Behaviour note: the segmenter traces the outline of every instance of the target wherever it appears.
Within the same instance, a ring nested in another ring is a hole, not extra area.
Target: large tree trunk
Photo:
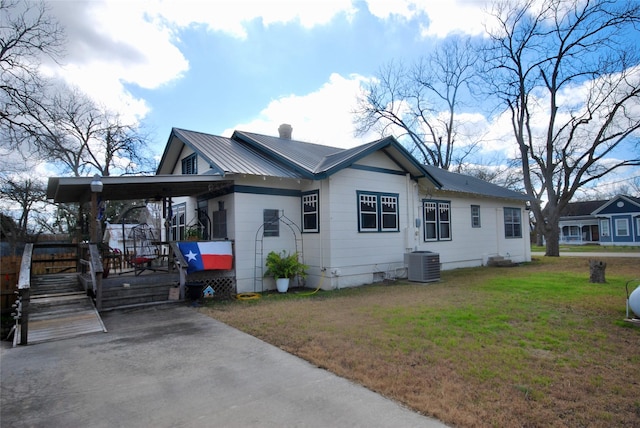
[[[545,229],[545,234],[546,246],[545,255],[548,256],[559,257],[559,233],[557,225],[550,225]]]

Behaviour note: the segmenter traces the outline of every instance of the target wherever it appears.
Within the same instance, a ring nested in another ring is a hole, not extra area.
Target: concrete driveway
[[[11,349],[5,341],[0,352],[1,385],[0,408],[0,426],[12,427],[359,427],[445,427],[440,422],[422,416],[365,388],[316,367],[279,349],[184,306],[171,306],[106,313],[102,318],[109,332]]]

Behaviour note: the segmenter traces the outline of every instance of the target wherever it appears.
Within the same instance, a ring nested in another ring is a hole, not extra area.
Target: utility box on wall
[[[440,280],[440,263],[439,254],[429,251],[415,251],[410,253],[405,254],[405,262],[408,266],[408,280],[419,282],[432,282]]]

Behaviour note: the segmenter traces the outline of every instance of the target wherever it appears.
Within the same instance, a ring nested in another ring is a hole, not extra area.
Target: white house
[[[438,254],[442,270],[484,265],[489,257],[499,255],[510,258],[514,263],[531,260],[526,196],[478,179],[421,164],[391,136],[350,149],[344,149],[292,140],[290,125],[281,125],[279,137],[237,131],[229,138],[175,128],[171,132],[157,171],[158,176],[180,175],[186,181],[197,176],[199,183],[207,179],[208,187],[197,195],[171,198],[169,240],[181,240],[195,227],[205,239],[228,239],[233,241],[237,292],[254,292],[275,288],[272,280],[263,278],[264,259],[269,251],[298,252],[309,267],[305,286],[331,289],[362,285],[391,277],[406,277],[405,254],[417,251],[429,251]]]

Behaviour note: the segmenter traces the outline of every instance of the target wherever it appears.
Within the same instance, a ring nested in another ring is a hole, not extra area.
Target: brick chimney
[[[281,124],[278,129],[280,139],[289,139],[289,141],[292,137],[292,126],[288,124]]]

